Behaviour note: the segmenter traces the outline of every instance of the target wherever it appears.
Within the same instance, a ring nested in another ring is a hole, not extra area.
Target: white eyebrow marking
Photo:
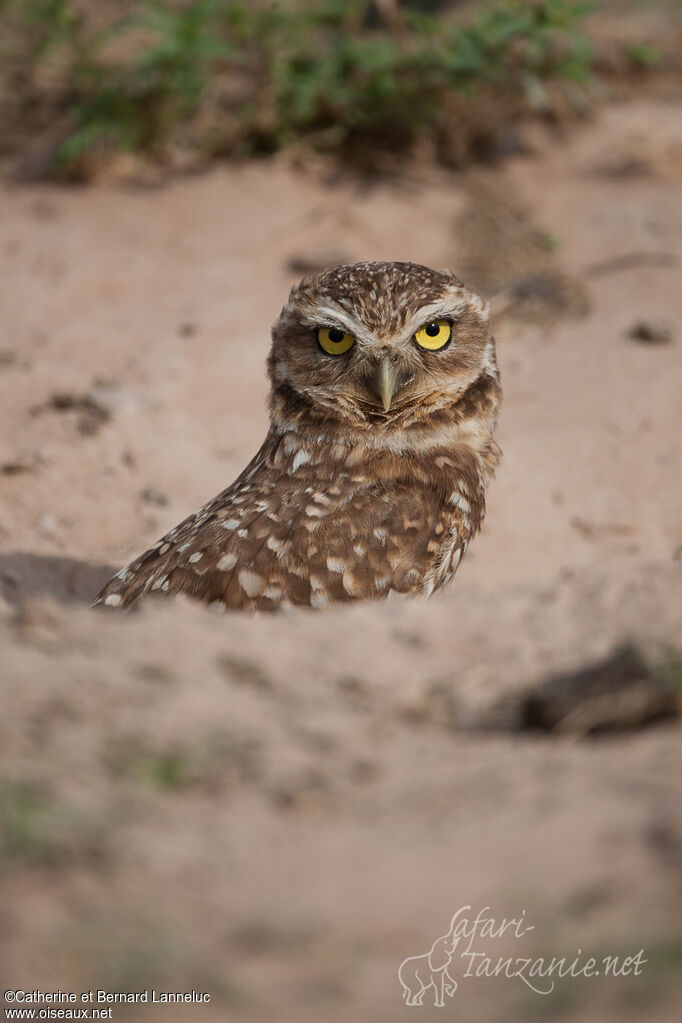
[[[484,303],[474,292],[463,292],[458,288],[447,291],[439,301],[421,307],[406,324],[406,336],[411,338],[414,333],[432,319],[451,317],[455,318],[473,305],[481,317],[486,321],[488,317],[488,303]],[[472,295],[477,301],[472,302]]]
[[[306,310],[305,315],[307,321],[312,327],[327,326],[337,326],[356,337],[362,330],[361,324],[343,309],[335,304],[328,304],[320,303]]]

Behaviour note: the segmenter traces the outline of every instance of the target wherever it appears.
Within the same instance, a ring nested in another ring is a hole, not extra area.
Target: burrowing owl
[[[470,540],[482,524],[486,487],[500,454],[493,438],[501,392],[487,306],[452,274],[409,263],[369,262],[341,266],[307,277],[294,287],[273,329],[269,361],[271,426],[262,447],[235,482],[119,573],[105,586],[95,603],[127,607],[147,592],[185,592],[221,609],[274,609],[291,605],[323,607],[331,602],[386,597],[390,591],[428,595],[451,579]]]

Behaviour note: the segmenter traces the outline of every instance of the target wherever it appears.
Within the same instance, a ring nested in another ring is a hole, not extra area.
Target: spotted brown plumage
[[[390,592],[429,595],[451,579],[473,535],[480,529],[485,509],[485,490],[500,455],[493,438],[501,392],[486,304],[450,273],[407,263],[372,262],[343,266],[303,279],[292,291],[273,330],[269,360],[271,428],[260,450],[235,482],[114,577],[99,594],[95,603],[128,607],[146,593],[187,593],[221,609],[272,609],[299,604],[320,607],[339,601],[386,597]]]

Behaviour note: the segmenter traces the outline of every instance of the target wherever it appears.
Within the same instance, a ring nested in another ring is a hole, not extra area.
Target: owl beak
[[[393,396],[400,385],[400,376],[396,367],[388,358],[384,358],[379,364],[371,379],[371,388],[376,395],[380,398],[383,406],[384,412],[389,412]]]

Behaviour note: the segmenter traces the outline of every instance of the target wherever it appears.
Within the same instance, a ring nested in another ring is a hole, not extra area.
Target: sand
[[[296,165],[284,158],[243,166],[226,166],[153,189],[118,179],[85,190],[0,185],[0,554],[1,614],[0,806],[6,837],[0,852],[0,977],[4,988],[208,991],[209,1005],[113,1007],[119,1019],[393,1021],[406,1012],[396,970],[405,957],[427,952],[459,906],[486,907],[497,921],[525,912],[534,931],[478,942],[490,955],[647,954],[642,976],[565,979],[548,995],[535,994],[519,979],[466,977],[462,943],[448,970],[460,985],[444,1011],[463,1021],[562,1016],[568,1020],[673,1019],[679,953],[680,741],[675,721],[599,738],[519,733],[513,711],[526,688],[634,642],[651,665],[682,655],[682,438],[679,274],[682,246],[679,109],[671,103],[640,100],[604,108],[563,143],[537,131],[529,154],[464,176],[416,165],[392,182],[329,181],[324,164]],[[294,279],[291,260],[322,261],[331,249],[350,259],[404,259],[457,269],[474,263],[461,219],[482,201],[522,209],[548,240],[546,260],[499,269],[496,332],[505,396],[499,438],[505,457],[489,493],[489,515],[452,587],[431,599],[259,617],[217,616],[191,602],[153,602],[129,616],[90,611],[88,603],[106,577],[231,481],[258,447],[266,428],[264,363],[272,324]],[[509,289],[528,276],[563,281],[575,301],[542,300],[508,310]],[[668,341],[643,342],[628,335],[639,322],[670,324]],[[626,173],[613,173],[613,155],[644,154]]]

